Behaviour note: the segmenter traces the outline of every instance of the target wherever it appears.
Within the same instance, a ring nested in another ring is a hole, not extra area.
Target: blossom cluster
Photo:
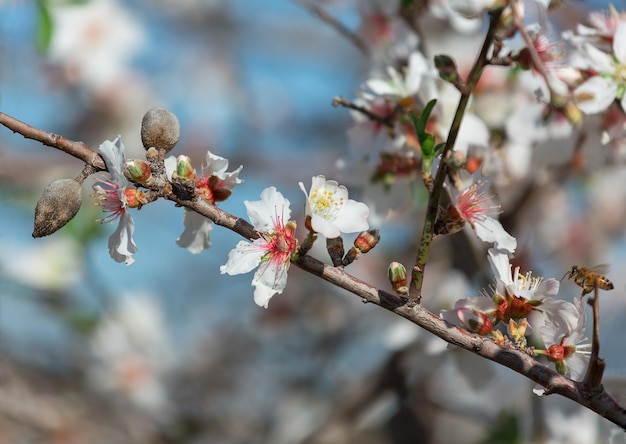
[[[572,303],[557,299],[560,283],[554,279],[544,280],[511,268],[510,259],[518,247],[516,238],[507,232],[498,219],[501,209],[495,196],[498,189],[522,181],[534,174],[532,160],[538,145],[570,136],[586,115],[612,111],[619,116],[602,121],[600,128],[603,143],[618,145],[624,142],[626,98],[626,16],[611,8],[609,15],[590,15],[589,25],[563,32],[562,37],[572,47],[569,55],[552,40],[543,23],[527,25],[523,32],[532,46],[520,46],[514,37],[522,29],[499,33],[491,55],[500,64],[516,68],[506,81],[497,74],[484,74],[485,83],[474,95],[460,123],[456,120],[457,104],[465,89],[459,73],[469,70],[469,61],[437,56],[433,62],[422,49],[418,38],[393,19],[393,13],[374,2],[363,13],[363,34],[371,50],[379,55],[369,78],[365,80],[350,107],[354,121],[347,134],[353,155],[337,163],[350,180],[366,178],[363,188],[366,202],[373,188],[423,180],[427,190],[438,173],[445,169],[444,197],[438,201],[433,232],[435,236],[451,235],[469,227],[477,238],[489,244],[488,259],[495,275],[495,285],[478,297],[457,301],[454,309],[441,313],[445,319],[473,331],[547,357],[562,373],[578,379],[583,371],[586,346],[577,345],[584,337],[586,325],[584,305],[577,299]],[[297,224],[291,217],[290,202],[273,186],[262,191],[260,201],[243,202],[257,237],[237,244],[220,270],[224,274],[241,274],[257,269],[253,279],[255,303],[266,308],[272,296],[285,290],[290,262],[298,260],[301,244],[296,236]],[[131,264],[137,248],[132,238],[135,223],[127,210],[147,204],[143,192],[130,186],[123,171],[131,165],[124,159],[124,147],[119,137],[100,146],[112,179],[93,186],[103,210],[110,213],[103,221],[121,220],[108,245],[114,260]],[[304,225],[310,233],[320,234],[331,241],[346,233],[361,232],[369,228],[370,206],[350,199],[346,187],[321,175],[313,177],[309,191],[302,182],[298,183],[305,196]],[[228,198],[237,184],[242,167],[228,173],[228,160],[208,152],[205,166],[199,175],[185,155],[165,160],[167,180],[190,187],[198,197],[214,205]],[[502,6],[491,1],[448,2],[430,4],[432,11],[460,30],[474,29],[483,11]],[[176,242],[196,255],[210,246],[211,220],[192,211],[185,211],[184,230]],[[483,94],[484,89],[506,97],[512,104],[494,116],[493,95]],[[374,16],[387,32],[369,34],[368,20]],[[456,124],[456,141],[444,157],[441,153]],[[537,345],[529,348],[527,339],[533,331],[541,337]],[[388,198],[394,212],[402,205]],[[375,209],[384,219],[384,204]],[[390,34],[396,34],[393,49],[390,45]],[[523,9],[506,12],[523,15]]]
[[[292,258],[297,254],[296,222],[290,219],[291,215],[290,202],[273,186],[261,191],[261,201],[244,201],[248,216],[259,237],[250,242],[241,240],[229,254],[227,263],[220,268],[222,274],[236,275],[249,272],[258,267],[252,282],[255,288],[254,299],[257,304],[267,308],[272,296],[283,291],[287,282],[287,274]],[[134,221],[128,209],[139,208],[147,202],[142,191],[130,185],[125,173],[139,182],[146,182],[151,174],[149,165],[136,160],[126,161],[125,148],[119,136],[112,142],[107,140],[99,146],[112,179],[99,179],[93,187],[95,196],[103,211],[109,213],[101,222],[112,222],[119,219],[118,227],[109,239],[109,252],[114,261],[133,264],[137,247],[132,237],[134,230]],[[353,233],[367,230],[369,210],[365,204],[348,198],[348,188],[320,175],[313,177],[309,193],[302,183],[298,184],[306,197],[305,212],[310,233],[322,233],[328,240],[337,238],[343,233]],[[211,205],[227,199],[235,186],[243,182],[239,177],[242,167],[228,173],[229,160],[207,151],[206,164],[199,176],[187,156],[165,158],[165,169],[168,180],[193,188],[196,194]],[[213,224],[211,220],[193,211],[186,211],[184,218],[185,230],[177,240],[178,245],[196,254],[211,246],[210,235]]]

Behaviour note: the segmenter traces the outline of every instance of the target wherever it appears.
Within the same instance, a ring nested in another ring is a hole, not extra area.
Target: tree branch
[[[306,254],[294,262],[294,266],[317,276],[338,287],[342,288],[368,302],[392,312],[423,328],[447,342],[507,367],[545,387],[547,394],[556,393],[592,410],[620,427],[626,429],[626,410],[617,403],[605,390],[603,386],[596,387],[592,390],[582,382],[573,381],[560,375],[522,351],[508,347],[500,346],[490,340],[463,330],[447,322],[419,305],[411,307],[402,299],[395,295],[375,287],[347,273],[343,269],[330,266]],[[256,239],[258,234],[252,225],[244,220],[228,213],[200,198],[184,199],[176,195],[172,190],[171,184],[158,176],[147,188],[164,198],[194,211],[210,219],[216,224],[231,230],[248,239]],[[82,142],[74,142],[28,125],[4,114],[0,113],[0,123],[13,131],[52,147],[60,149],[77,158],[97,165],[98,160],[102,161],[101,157]]]

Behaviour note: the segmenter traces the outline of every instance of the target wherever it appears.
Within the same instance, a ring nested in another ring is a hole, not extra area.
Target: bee
[[[604,290],[612,290],[614,287],[613,283],[607,278],[603,274],[607,272],[608,266],[605,264],[590,268],[586,268],[574,265],[569,270],[562,278],[568,277],[568,279],[573,279],[576,285],[580,286],[583,290],[581,298],[590,293],[597,287]]]

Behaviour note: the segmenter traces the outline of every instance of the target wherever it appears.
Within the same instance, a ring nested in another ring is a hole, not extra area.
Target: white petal
[[[211,246],[210,235],[213,225],[211,220],[193,211],[185,211],[184,218],[184,224],[185,228],[183,232],[176,242],[180,247],[185,248],[193,254],[197,254],[210,247]]]
[[[398,96],[398,89],[387,81],[380,79],[372,79],[365,82],[365,86],[375,94],[379,96]]]
[[[574,90],[574,96],[576,99],[581,95],[583,100],[577,100],[579,109],[586,114],[593,114],[601,112],[607,109],[614,102],[617,92],[617,84],[612,80],[603,78],[599,76],[594,76],[586,81]]]
[[[581,381],[585,374],[589,358],[580,353],[574,353],[572,356],[566,359],[567,364],[568,368],[567,376],[576,381]]]
[[[281,294],[286,286],[287,280],[287,271],[289,263],[283,264],[275,261],[271,261],[259,267],[251,284],[255,286],[254,299],[256,304],[267,309],[269,301],[274,294]]]
[[[496,249],[504,250],[510,253],[514,253],[517,245],[516,239],[505,231],[499,221],[489,217],[483,217],[483,218],[474,222],[475,231],[478,237],[485,242],[494,242]]]
[[[543,386],[539,385],[536,385],[532,390],[534,394],[538,396],[542,396],[545,394],[546,390]]]
[[[339,230],[340,232],[347,233],[360,232],[369,229],[368,219],[369,213],[369,209],[367,205],[361,202],[357,202],[350,199],[344,205],[341,211],[337,216],[333,223]]]
[[[334,221],[329,221],[315,214],[311,214],[311,225],[314,231],[321,234],[328,239],[333,239],[338,237],[341,233],[339,229],[333,222]]]
[[[223,175],[226,171],[229,165],[229,161],[222,157],[218,156],[214,154],[209,151],[207,151],[206,159],[207,165],[204,169],[208,170],[205,174],[208,176],[214,175],[221,179],[224,179]]]
[[[261,201],[244,201],[250,221],[258,231],[267,232],[273,231],[275,227],[275,218],[278,217],[286,221],[289,220],[291,213],[289,201],[283,197],[281,193],[277,191],[275,187],[268,187],[261,192]]]
[[[590,43],[586,43],[582,46],[582,50],[586,58],[585,60],[588,64],[588,68],[600,73],[604,73],[615,74],[615,67],[611,56]]]
[[[542,300],[548,297],[556,296],[558,293],[560,285],[559,281],[553,278],[550,278],[540,283],[534,294],[534,299],[538,300]]]
[[[131,264],[135,261],[131,256],[138,250],[132,238],[132,235],[134,231],[134,222],[132,217],[128,211],[122,213],[117,229],[109,238],[108,245],[110,256],[117,262],[125,262],[127,266]]]
[[[626,64],[626,23],[622,22],[618,27],[615,32],[613,39],[613,51],[616,58],[621,64]]]
[[[222,180],[221,187],[231,191],[236,186],[244,181],[238,177],[243,168],[242,164],[241,166],[235,170],[231,172],[227,172],[223,174],[220,178]]]
[[[119,135],[112,142],[108,140],[104,141],[99,147],[99,151],[104,159],[106,166],[114,181],[120,188],[125,188],[127,184],[127,181],[123,173],[125,166],[125,148],[121,140],[121,136]]]
[[[249,272],[258,266],[264,253],[264,251],[254,244],[246,241],[240,241],[235,248],[230,251],[228,255],[228,259],[226,264],[221,266],[220,269],[221,274],[227,274],[232,275],[243,274]]]
[[[175,156],[168,156],[168,157],[164,159],[164,161],[166,172],[168,179],[171,179],[173,174],[176,170],[177,164],[177,160]]]
[[[509,261],[509,257],[508,253],[502,250],[495,248],[490,248],[488,251],[488,260],[490,264],[495,277],[498,281],[502,281],[504,284],[508,285],[513,283],[511,275],[511,269]]]

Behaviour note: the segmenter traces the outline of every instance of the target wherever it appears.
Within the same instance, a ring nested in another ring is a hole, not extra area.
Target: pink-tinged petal
[[[120,215],[120,221],[116,230],[109,238],[108,245],[110,256],[117,262],[125,262],[127,266],[131,264],[135,261],[131,256],[137,251],[137,247],[132,239],[132,235],[134,231],[134,222],[132,217],[129,212],[125,211]]]
[[[258,231],[265,232],[275,230],[275,222],[277,217],[285,220],[289,220],[291,213],[289,200],[285,198],[275,187],[268,187],[261,192],[261,201],[245,201],[244,203],[247,209],[247,213],[250,221]]]
[[[198,254],[204,250],[211,247],[210,235],[213,225],[211,220],[193,211],[185,211],[184,218],[184,224],[185,228],[183,232],[176,242],[179,246],[186,249],[193,254]]]
[[[258,241],[262,241],[259,239],[254,243],[250,243],[246,241],[240,241],[229,253],[227,263],[221,266],[220,269],[221,274],[237,275],[247,273],[251,271],[258,266],[265,252]]]
[[[270,299],[276,294],[281,294],[286,286],[287,280],[287,274],[288,264],[283,264],[271,261],[261,265],[255,274],[252,284],[255,288],[254,295],[254,300],[256,304],[262,307],[267,308]]]
[[[510,253],[514,253],[517,246],[517,242],[516,239],[505,231],[500,222],[492,218],[483,216],[474,221],[474,228],[477,236],[485,242],[494,242],[496,249],[504,250]]]
[[[617,84],[612,80],[603,78],[599,76],[594,76],[586,81],[574,90],[574,95],[578,108],[586,114],[593,114],[601,112],[605,110],[612,104],[616,97],[617,91]]]
[[[626,22],[622,22],[618,27],[615,32],[613,39],[613,51],[616,58],[621,64],[626,64]]]

